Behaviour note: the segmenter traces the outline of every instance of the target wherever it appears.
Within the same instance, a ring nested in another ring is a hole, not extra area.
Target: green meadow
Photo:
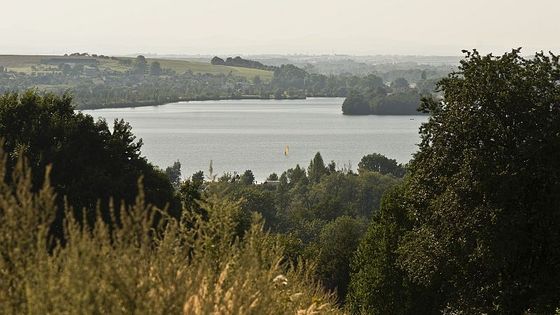
[[[118,57],[114,59],[84,56],[66,56],[44,55],[0,55],[0,66],[4,66],[10,71],[18,72],[27,74],[36,73],[55,72],[60,70],[53,65],[49,65],[42,63],[43,60],[60,58],[80,60],[81,59],[97,59],[99,70],[110,70],[120,72],[125,72],[132,67],[129,65],[123,65],[120,61],[129,59],[132,63],[135,58],[129,57]],[[163,69],[170,69],[179,74],[189,71],[193,73],[207,73],[215,75],[220,74],[230,75],[252,79],[257,75],[263,80],[268,81],[272,79],[273,72],[257,69],[216,65],[208,63],[175,59],[147,58],[148,63],[158,61]]]

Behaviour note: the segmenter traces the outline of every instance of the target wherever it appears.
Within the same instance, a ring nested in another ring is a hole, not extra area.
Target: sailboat
[[[287,157],[289,153],[289,147],[290,146],[286,145],[284,151],[284,155]]]

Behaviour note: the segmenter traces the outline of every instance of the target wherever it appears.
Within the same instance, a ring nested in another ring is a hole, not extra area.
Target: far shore
[[[125,103],[118,103],[98,105],[92,105],[82,106],[75,108],[78,110],[94,110],[101,109],[122,108],[139,107],[152,106],[156,106],[180,102],[203,101],[210,101],[233,100],[286,100],[303,99],[307,99],[307,97],[332,97],[330,96],[317,96],[295,97],[271,98],[264,98],[260,96],[256,95],[243,95],[245,96],[233,97],[214,97],[186,98],[182,98],[168,99],[160,101],[145,101]]]

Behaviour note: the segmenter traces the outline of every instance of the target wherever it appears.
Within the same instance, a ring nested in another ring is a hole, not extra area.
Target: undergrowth
[[[112,210],[112,219],[106,222],[99,213],[93,226],[79,221],[67,205],[64,227],[64,245],[52,241],[49,236],[49,230],[57,205],[55,194],[47,179],[39,191],[32,192],[31,173],[22,158],[12,173],[7,175],[5,154],[0,151],[0,178],[5,179],[0,182],[0,314],[336,314],[341,313],[334,303],[334,298],[322,290],[312,279],[313,267],[301,261],[296,267],[286,262],[283,255],[284,250],[279,239],[263,231],[262,221],[255,216],[252,225],[240,240],[236,235],[235,213],[239,212],[239,204],[210,197],[202,206],[208,214],[205,218],[186,212],[180,222],[164,216],[163,212],[145,203],[141,185],[134,205],[119,207],[119,211]]]

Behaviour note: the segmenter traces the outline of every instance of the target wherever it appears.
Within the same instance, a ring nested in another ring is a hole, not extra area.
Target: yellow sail
[[[289,147],[287,144],[284,151],[284,155],[287,156],[288,156],[289,152]]]

